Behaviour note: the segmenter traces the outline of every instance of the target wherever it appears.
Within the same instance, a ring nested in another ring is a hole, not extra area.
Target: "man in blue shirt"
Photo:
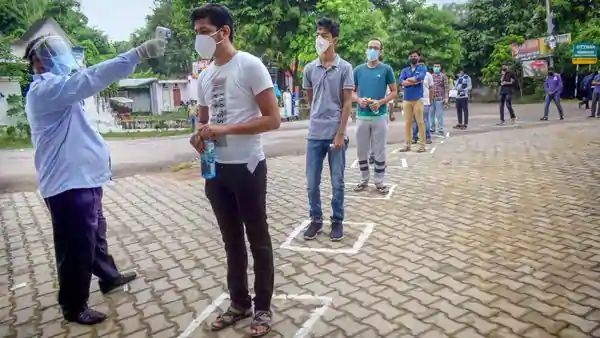
[[[563,83],[560,74],[555,73],[553,69],[549,69],[547,77],[545,84],[545,89],[546,93],[544,111],[544,116],[540,120],[544,121],[548,121],[549,107],[551,102],[554,101],[556,105],[559,112],[560,120],[563,120],[564,118],[563,110],[560,101],[560,96],[562,92],[563,88]]]
[[[423,98],[423,87],[422,83],[427,73],[427,69],[425,65],[419,63],[421,55],[417,49],[409,53],[409,59],[410,65],[403,69],[400,76],[399,81],[404,88],[403,106],[405,121],[405,130],[406,146],[399,151],[404,152],[410,151],[411,147],[412,133],[412,123],[414,118],[417,122],[419,135],[419,147],[417,152],[425,152],[425,126],[423,113],[424,111],[424,105],[421,99]]]
[[[358,161],[361,174],[361,181],[353,190],[358,192],[365,190],[368,185],[370,175],[369,168],[369,153],[372,152],[374,159],[374,181],[377,191],[383,194],[387,194],[389,190],[384,183],[386,164],[386,147],[388,127],[388,117],[387,104],[397,96],[396,82],[392,68],[380,61],[384,47],[379,39],[369,41],[366,53],[368,62],[355,68],[354,73],[354,80],[356,89],[353,99],[358,103],[357,114],[357,124],[356,137]],[[389,87],[390,94],[385,95]]]
[[[165,41],[156,39],[148,41],[126,53],[86,69],[80,69],[72,54],[70,45],[58,36],[43,36],[33,40],[27,47],[25,56],[35,73],[27,95],[25,109],[31,129],[40,192],[49,210],[52,219],[59,288],[58,300],[66,320],[88,325],[96,324],[106,319],[106,314],[88,308],[89,289],[92,273],[98,277],[101,293],[107,293],[137,277],[134,272],[120,274],[109,252],[106,237],[106,223],[102,208],[102,186],[110,179],[109,150],[101,135],[93,128],[86,116],[83,100],[98,93],[117,80],[127,77],[141,60],[164,55]]]

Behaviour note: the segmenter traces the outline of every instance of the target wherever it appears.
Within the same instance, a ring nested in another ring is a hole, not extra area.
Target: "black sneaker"
[[[85,309],[79,312],[75,312],[65,311],[63,315],[65,320],[70,321],[68,322],[73,322],[84,325],[93,325],[104,321],[108,317],[103,313],[86,307]]]
[[[541,120],[539,121],[548,121],[548,117],[543,117],[539,119]]]
[[[426,142],[426,144],[432,144],[432,140],[431,139],[427,139]]]
[[[562,120],[564,120],[564,116],[562,114],[559,119]]]
[[[322,232],[322,229],[323,225],[322,221],[312,221],[308,227],[306,229],[304,233],[304,239],[307,240],[312,240],[316,238],[318,234]]]
[[[418,139],[413,139],[412,142],[412,144],[417,144],[418,143]]]
[[[331,241],[340,241],[344,238],[343,231],[343,223],[338,221],[334,221],[331,226],[331,228],[330,237]]]
[[[100,290],[104,295],[134,280],[137,276],[136,272],[131,271],[120,275],[115,281],[109,282],[99,281],[99,286]]]
[[[373,164],[375,163],[375,159],[373,155],[372,154],[369,158],[368,164],[369,162],[369,164]]]

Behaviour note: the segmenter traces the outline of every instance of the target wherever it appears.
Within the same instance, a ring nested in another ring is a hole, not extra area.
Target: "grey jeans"
[[[370,176],[368,159],[371,152],[374,156],[375,161],[374,166],[374,182],[376,185],[383,184],[384,180],[386,165],[386,146],[388,127],[388,120],[386,116],[375,120],[358,120],[356,132],[357,152],[358,160],[361,173],[361,181],[366,184],[369,180]]]

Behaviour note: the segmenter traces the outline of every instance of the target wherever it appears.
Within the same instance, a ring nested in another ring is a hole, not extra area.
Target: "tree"
[[[386,54],[388,60],[396,70],[405,65],[409,51],[416,49],[420,49],[427,63],[440,62],[445,69],[452,71],[458,66],[461,56],[461,40],[459,35],[453,28],[454,18],[451,14],[436,7],[423,7],[420,2],[407,2],[403,8],[395,8],[388,25],[390,36]]]
[[[490,57],[490,61],[482,70],[482,82],[488,86],[494,88],[499,86],[499,79],[501,71],[501,66],[506,63],[519,79],[521,76],[521,66],[519,62],[512,57],[512,51],[511,44],[514,43],[521,44],[524,40],[523,36],[510,35],[505,37],[496,43]]]

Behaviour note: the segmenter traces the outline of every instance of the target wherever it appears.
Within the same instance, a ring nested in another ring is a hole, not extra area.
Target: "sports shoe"
[[[516,123],[516,119],[518,118],[515,117],[513,118],[511,118],[511,124],[515,124]]]
[[[316,238],[318,234],[321,234],[323,225],[322,221],[312,221],[308,227],[306,229],[304,233],[304,239],[307,240],[311,240]]]
[[[432,144],[432,140],[431,139],[427,139],[426,142],[426,144]]]
[[[331,228],[330,237],[331,241],[340,241],[344,238],[343,231],[343,226],[342,222],[338,221],[334,221],[331,226]]]
[[[500,126],[507,124],[505,122],[505,121],[501,120],[503,121],[501,121],[495,125]]]
[[[104,294],[110,293],[112,291],[134,280],[137,276],[136,272],[132,271],[131,272],[127,272],[120,275],[115,281],[109,282],[99,281],[99,285],[100,291]]]
[[[539,121],[548,121],[548,117],[543,117],[539,119],[541,120]]]
[[[376,190],[380,193],[384,195],[387,195],[389,192],[389,187],[383,184],[377,184],[376,186]]]
[[[421,145],[420,145],[417,150],[416,152],[421,153],[426,152],[426,150],[425,146]]]
[[[366,182],[362,182],[358,184],[353,188],[354,193],[355,192],[361,192],[365,190],[368,186],[368,183]]]
[[[408,145],[398,150],[400,152],[409,152],[411,149],[410,145]]]
[[[93,325],[103,321],[108,317],[104,313],[94,310],[90,308],[86,307],[82,311],[78,312],[72,312],[66,311],[63,313],[64,319],[70,322],[74,322],[83,325]]]

